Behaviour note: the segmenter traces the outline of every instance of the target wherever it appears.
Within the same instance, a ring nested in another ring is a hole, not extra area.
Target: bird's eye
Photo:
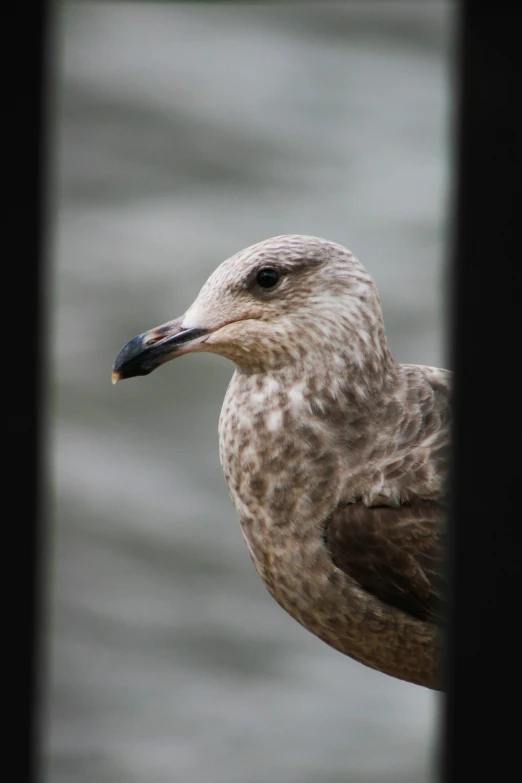
[[[280,279],[280,273],[276,268],[272,267],[264,267],[259,270],[256,276],[256,280],[257,284],[263,288],[268,289],[274,287]]]

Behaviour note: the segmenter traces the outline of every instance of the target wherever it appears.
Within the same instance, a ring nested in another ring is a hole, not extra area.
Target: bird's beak
[[[168,361],[184,354],[198,350],[212,330],[203,328],[183,328],[182,323],[182,317],[164,324],[139,335],[128,342],[120,351],[113,365],[112,380],[113,384],[120,380],[151,373],[154,369]]]

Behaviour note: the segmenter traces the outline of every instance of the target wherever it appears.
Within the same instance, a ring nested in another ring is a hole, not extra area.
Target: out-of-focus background
[[[150,376],[111,386],[111,364],[122,344],[136,334],[183,313],[215,266],[242,247],[279,233],[312,233],[348,245],[371,271],[379,287],[392,351],[400,361],[444,365],[445,320],[444,259],[449,173],[453,8],[447,1],[241,5],[63,2],[56,7],[57,75],[53,139],[54,219],[52,228],[50,436],[52,464],[49,518],[48,673],[45,709],[45,783],[426,783],[433,779],[439,703],[435,694],[368,669],[328,648],[288,617],[265,591],[250,562],[218,463],[217,421],[232,366],[215,356],[194,355],[168,365]]]

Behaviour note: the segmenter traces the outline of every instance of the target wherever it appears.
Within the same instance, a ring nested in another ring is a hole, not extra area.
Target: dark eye
[[[276,285],[280,278],[280,273],[276,268],[272,267],[264,267],[258,271],[256,278],[257,284],[266,289],[272,288]]]

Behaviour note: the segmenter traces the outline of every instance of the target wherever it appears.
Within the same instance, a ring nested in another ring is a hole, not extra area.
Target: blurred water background
[[[218,462],[217,421],[232,366],[216,356],[194,355],[168,365],[149,377],[110,386],[111,365],[119,349],[131,336],[183,313],[213,268],[242,247],[279,233],[309,233],[348,245],[371,271],[379,287],[392,351],[400,361],[444,365],[445,317],[444,259],[449,176],[449,136],[452,102],[453,7],[447,2],[374,2],[242,5],[100,2],[65,2],[56,6],[57,74],[52,150],[55,212],[50,241],[51,382],[50,387],[51,496],[49,507],[48,671],[45,708],[45,783],[423,783],[433,780],[439,702],[435,694],[367,669],[327,647],[288,617],[265,591],[249,560]]]

